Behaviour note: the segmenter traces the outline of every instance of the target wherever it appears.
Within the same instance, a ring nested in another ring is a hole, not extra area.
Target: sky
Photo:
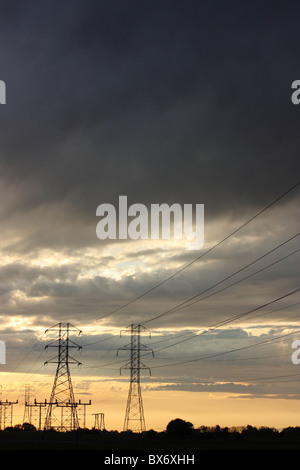
[[[146,329],[140,341],[155,353],[141,352],[143,364],[152,369],[141,374],[146,426],[161,431],[176,416],[198,425],[287,427],[299,425],[299,366],[292,363],[293,341],[299,339],[299,134],[300,108],[292,102],[292,82],[300,78],[298,55],[299,31],[297,20],[300,7],[262,1],[248,3],[169,0],[119,1],[68,0],[45,2],[0,0],[0,79],[6,84],[6,104],[0,105],[0,340],[6,344],[6,364],[0,364],[1,400],[20,401],[14,408],[13,423],[23,422],[25,384],[31,386],[31,400],[49,399],[56,365],[48,363],[56,352],[44,347],[56,338],[54,331],[44,332],[60,322],[70,323],[83,332],[71,338],[81,349],[74,348],[72,356],[83,365],[70,364],[75,398],[93,402],[87,409],[87,426],[93,426],[93,413],[104,412],[107,429],[122,430],[129,384],[129,370],[119,370],[129,362],[129,351],[118,350],[131,342],[125,330],[131,324],[142,324]],[[126,195],[129,204],[144,204],[151,213],[151,204],[204,204],[204,245],[188,251],[185,239],[98,239],[96,207],[105,203],[118,208],[119,197]]]

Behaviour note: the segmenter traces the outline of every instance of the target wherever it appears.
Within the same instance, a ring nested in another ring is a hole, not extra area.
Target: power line
[[[243,382],[243,381],[247,382],[251,382],[263,380],[272,379],[282,378],[291,377],[299,377],[300,379],[300,375],[299,373],[297,374],[289,374],[283,375],[271,376],[255,378],[245,379],[241,380],[237,380],[234,382]]]
[[[108,341],[114,339],[116,335],[112,336],[111,337],[98,340],[85,344],[82,345],[82,347],[86,347],[94,344],[98,344],[99,343]]]
[[[97,321],[107,317],[123,309],[144,297],[172,279],[179,274],[188,268],[196,262],[211,252],[234,235],[274,205],[280,200],[295,189],[300,183],[299,181],[266,206],[232,232],[220,241],[203,253],[168,277],[132,300],[101,316],[88,323],[93,323]]]
[[[239,356],[238,361],[259,360],[264,359],[262,360],[269,359],[274,359],[275,358],[291,356],[291,353],[287,353],[285,354],[278,354],[259,356],[255,356],[240,358]],[[176,357],[176,359],[180,359],[182,361],[184,359],[188,360],[190,358],[194,359],[197,358],[206,358],[208,354],[196,354],[198,355],[193,354],[193,356],[189,355],[190,356],[182,356]],[[270,338],[267,342],[274,342],[278,340],[284,338],[280,335],[274,338]],[[288,338],[293,335],[299,333],[299,331],[297,330],[287,334],[283,336]],[[159,356],[159,360],[168,360],[171,358],[169,357],[163,357]],[[236,359],[225,359],[225,360],[221,362],[227,362],[236,361]],[[173,355],[172,358],[174,358],[175,359]]]
[[[223,288],[218,291],[211,294],[201,299],[194,302],[191,301],[208,291],[221,284],[237,274],[241,272],[270,254],[280,248],[287,243],[293,239],[300,235],[300,232],[294,236],[279,245],[240,269],[233,273],[206,289],[175,306],[160,314],[155,316],[148,320],[144,321],[144,324],[146,324],[164,316],[170,313],[179,311],[183,308],[191,306],[200,301],[212,296],[233,286],[247,279],[280,262],[296,253],[300,251],[300,249],[298,249],[278,260],[260,269],[255,272],[250,274],[244,278],[236,281],[232,284]],[[189,303],[190,301],[190,305],[185,305]]]
[[[195,335],[197,334],[193,331],[188,331],[190,332],[183,333],[176,335],[173,336],[169,338],[165,338],[157,341],[151,342],[152,345],[154,345],[168,341],[171,341],[175,339],[184,336],[191,335]],[[258,317],[268,315],[272,313],[298,305],[299,305],[300,302],[295,302],[297,303],[289,304],[288,306],[280,307],[276,309],[270,311],[263,314],[261,313],[257,315]],[[298,312],[295,316],[291,317],[292,318],[298,317],[299,316]],[[252,319],[254,318],[256,317],[252,317]]]
[[[207,327],[209,328],[207,329],[212,330],[241,318],[246,316],[265,307],[285,298],[286,298],[300,291],[300,288],[298,288],[294,290],[275,299],[259,306],[252,309],[243,313],[230,317],[227,319],[211,325]],[[194,335],[194,336],[182,340],[172,344],[156,350],[154,351],[156,352],[172,347],[176,346],[176,345],[190,340],[198,337],[207,332],[208,330],[205,330],[205,331]]]
[[[298,289],[293,290],[257,307],[255,307],[247,311],[233,316],[214,324],[209,325],[206,330],[199,333],[195,333],[194,336],[178,341],[170,345],[167,345],[161,348],[154,350],[154,353],[170,348],[182,343],[199,337],[203,335],[220,327],[233,322],[265,307],[271,305],[296,293],[300,291],[300,288],[296,288]],[[99,366],[95,365],[96,366],[89,366],[89,368],[94,368],[98,367],[103,368],[109,365],[114,365],[124,362],[122,361],[110,361],[109,363],[103,364]],[[143,356],[148,354],[147,352]],[[290,334],[295,334],[294,332]]]
[[[250,314],[260,309],[270,305],[276,302],[296,293],[300,291],[300,288],[298,288],[294,290],[277,298],[274,300],[266,303],[258,307],[251,309],[251,310],[241,314],[239,314],[227,320],[224,320],[212,326],[215,327],[219,327],[229,323]]]
[[[208,327],[210,329],[198,334],[194,333],[193,332],[194,336],[185,339],[159,349],[157,349],[153,352],[158,352],[167,348],[175,346],[183,342],[188,341],[194,338],[202,335],[219,327],[232,322],[237,319],[259,310],[264,307],[272,304],[277,302],[282,299],[294,294],[300,290],[299,288],[295,290],[290,292],[265,304],[254,308],[249,311],[242,313],[225,320],[219,322]],[[105,364],[96,365],[92,366],[86,366],[89,368],[106,367],[109,365],[113,365],[118,364],[124,361],[112,361]],[[166,339],[151,343],[153,345],[169,340],[173,340],[175,337]],[[185,336],[187,333],[180,335],[176,335],[176,337]],[[102,351],[111,351],[112,348],[108,349]],[[267,312],[266,314],[272,313],[273,312]],[[257,316],[265,315],[265,314],[261,314]],[[290,305],[297,305],[297,303]],[[116,370],[115,368],[110,370]],[[280,310],[279,308],[275,311]]]
[[[289,337],[299,333],[299,330],[293,332],[282,335],[277,335],[276,337],[246,346],[231,350],[218,353],[214,353],[209,355],[201,355],[193,356],[193,359],[164,365],[150,367],[153,368],[158,368],[167,367],[175,365],[188,363],[191,362],[196,362],[204,359],[216,357],[239,351],[245,349],[251,348],[257,346],[274,342],[280,339]],[[101,368],[104,368],[110,365],[115,365],[124,363],[124,361],[110,361],[109,363],[103,364],[100,367]],[[95,368],[99,368],[99,366],[100,365],[95,365],[91,366],[84,366],[90,369]],[[153,353],[155,353],[165,348],[160,348],[162,349],[154,350]],[[109,370],[121,370],[118,368],[112,368]],[[142,357],[147,355],[150,353],[146,353],[140,356]],[[198,335],[199,336],[204,334],[208,332],[206,331]],[[271,357],[281,357],[277,355],[275,356],[268,356]],[[160,360],[163,358],[155,356]],[[248,359],[258,359],[254,357],[255,358],[245,358]],[[260,359],[261,357],[257,358]]]
[[[204,385],[211,384],[236,384],[241,383],[254,382],[264,380],[269,380],[285,378],[294,377],[299,377],[300,379],[300,374],[287,374],[283,375],[271,376],[262,377],[258,377],[247,379],[238,379],[232,380],[228,379],[224,380],[216,380],[204,381],[194,382],[193,380],[193,384],[199,385],[206,384]],[[287,383],[292,381],[283,381]],[[274,383],[272,382],[264,382],[267,383]]]
[[[21,364],[29,355],[42,340],[42,338],[36,341],[36,342],[24,356],[22,356],[22,357],[18,364],[13,368],[11,372],[15,372],[16,370]],[[42,337],[46,334],[44,333]]]
[[[216,380],[204,381],[194,382],[192,383],[199,384],[217,384],[222,382],[224,385],[224,383],[229,384],[235,383],[235,384],[239,383],[252,382],[263,380],[274,379],[278,379],[292,377],[299,377],[300,379],[300,374],[286,374],[284,375],[271,376],[263,377],[258,377],[247,379],[237,379],[233,380],[227,379],[226,382],[223,380]]]
[[[277,336],[268,340],[257,342],[253,344],[226,351],[218,352],[220,353],[215,353],[204,356],[199,357],[184,361],[173,363],[162,365],[152,366],[152,369],[162,368],[167,367],[171,367],[177,365],[187,364],[188,363],[195,362],[220,356],[243,350],[250,349],[250,348],[266,344],[277,340],[280,339],[291,336],[297,333],[299,333],[299,331],[294,332],[281,335]]]
[[[239,356],[238,361],[260,360],[273,359],[274,359],[282,357],[290,357],[292,353],[287,353],[283,354],[277,354],[258,356],[252,356],[242,358],[240,357]],[[181,360],[191,358],[195,358],[195,354],[193,356],[189,355],[190,356],[182,356],[176,357],[172,356],[173,359],[179,359]],[[218,362],[221,363],[219,362],[225,363],[229,362],[236,361],[236,359],[225,359]],[[161,357],[160,355],[159,360],[165,359],[163,360],[168,360],[171,358],[169,357]],[[204,355],[197,355],[196,357],[200,357],[200,356],[204,357],[206,355],[202,354]],[[291,333],[294,334],[294,333],[295,332]]]

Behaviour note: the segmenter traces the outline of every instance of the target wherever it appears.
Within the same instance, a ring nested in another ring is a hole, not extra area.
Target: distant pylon
[[[103,431],[104,429],[105,431],[104,414],[105,413],[95,413],[94,416],[95,416],[95,420],[94,429]]]
[[[23,423],[27,423],[32,424],[32,407],[30,406],[31,404],[31,392],[35,390],[34,389],[30,384],[25,384],[24,389],[24,406]]]
[[[35,398],[34,404],[27,404],[27,406],[33,408],[35,411],[35,409],[39,409],[38,416],[36,420],[37,422],[37,426],[36,426],[39,431],[42,430],[42,420],[44,419],[42,415],[42,410],[46,409],[47,407],[47,403],[46,399],[44,402],[37,402]],[[44,413],[43,414],[44,416]]]
[[[120,368],[120,374],[122,369],[130,369],[130,384],[125,415],[123,430],[126,431],[130,430],[134,432],[142,432],[146,430],[142,397],[140,382],[140,373],[141,369],[148,369],[151,375],[150,368],[142,363],[140,360],[140,351],[151,351],[154,356],[152,349],[140,343],[140,338],[141,332],[148,332],[150,338],[151,336],[149,330],[139,324],[131,324],[125,331],[131,333],[131,340],[130,344],[117,350],[130,350],[130,362]],[[122,334],[121,330],[120,337]]]
[[[7,426],[7,421],[9,420],[9,426],[12,427],[13,407],[13,405],[18,403],[18,400],[14,402],[8,400],[4,401],[0,400],[0,430],[4,430]],[[10,410],[10,419],[9,419],[9,415],[8,410]]]
[[[53,363],[57,364],[56,373],[50,398],[48,405],[45,422],[45,429],[56,429],[60,431],[68,431],[78,429],[79,425],[77,410],[77,404],[75,401],[69,366],[69,364],[75,364],[80,365],[80,362],[76,360],[69,355],[69,349],[72,348],[80,349],[81,347],[69,339],[70,332],[80,334],[81,331],[69,323],[59,323],[46,331],[54,331],[58,333],[58,338],[45,347],[56,347],[58,350],[57,356],[44,363]]]

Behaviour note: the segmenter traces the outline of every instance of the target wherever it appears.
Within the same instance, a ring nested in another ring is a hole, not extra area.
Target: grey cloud
[[[35,198],[57,202],[71,194],[71,199],[85,213],[103,197],[114,198],[121,191],[147,202],[153,199],[153,180],[161,199],[190,202],[196,196],[206,203],[210,214],[223,209],[226,201],[237,208],[243,200],[246,204],[258,204],[263,197],[292,181],[299,162],[293,149],[297,147],[296,120],[283,84],[294,62],[292,53],[285,42],[283,33],[276,39],[278,46],[274,66],[268,56],[276,49],[269,39],[276,27],[276,13],[261,27],[266,13],[263,6],[260,10],[261,17],[251,19],[256,35],[249,26],[243,30],[245,18],[237,8],[232,30],[219,20],[209,7],[193,4],[190,11],[180,2],[172,2],[172,9],[155,2],[150,8],[135,3],[125,6],[117,1],[118,6],[76,3],[69,13],[67,3],[59,2],[59,15],[53,16],[55,5],[47,6],[44,12],[36,2],[30,2],[16,14],[19,2],[11,11],[9,26],[1,34],[13,34],[15,41],[8,44],[12,51],[8,78],[21,60],[16,47],[23,40],[23,68],[27,74],[15,81],[11,92],[13,109],[18,110],[18,102],[14,97],[22,80],[24,87],[16,96],[26,101],[26,110],[32,118],[14,121],[13,133],[4,127],[6,154],[9,158],[4,168],[9,178],[26,183],[33,173],[39,182],[32,196],[24,194],[20,204],[28,197],[27,204],[35,204]],[[285,35],[289,38],[289,25],[294,23],[293,15],[283,15]],[[278,73],[278,60],[286,64],[287,74]],[[280,135],[282,143],[279,147],[273,143]],[[284,147],[285,166],[280,164]],[[258,79],[263,74],[263,80],[258,89]],[[267,180],[271,163],[272,177]],[[45,22],[47,12],[52,20]],[[207,40],[211,48],[203,47]]]
[[[286,394],[282,392],[282,386],[277,386],[274,390],[274,385],[271,390],[268,386],[259,384],[260,385],[245,385],[239,384],[228,383],[224,384],[191,384],[187,385],[185,384],[167,385],[155,387],[149,387],[149,390],[170,391],[180,391],[218,393],[228,393],[235,394],[234,398],[236,399],[263,398],[300,400],[300,395],[295,387],[295,393],[291,392]],[[290,384],[288,384],[288,389],[290,392]]]
[[[165,248],[130,250],[127,242],[123,255],[104,251],[110,242],[100,243],[96,236],[96,206],[102,202],[117,204],[119,194],[128,195],[130,203],[205,203],[206,246],[210,247],[295,183],[299,172],[299,109],[291,103],[291,82],[299,77],[298,56],[299,31],[296,11],[276,4],[270,9],[268,2],[240,3],[214,5],[196,1],[91,1],[4,1],[2,2],[0,37],[1,78],[7,84],[7,105],[0,107],[1,173],[0,179],[2,255],[23,261],[6,262],[0,269],[1,319],[3,339],[7,339],[9,367],[14,367],[36,341],[36,332],[24,325],[5,327],[8,318],[30,319],[33,327],[43,329],[63,319],[82,324],[100,317],[143,294],[199,254],[175,250],[165,262],[159,259]],[[121,328],[130,323],[148,320],[206,289],[298,231],[297,212],[299,191],[294,191],[278,206],[221,247],[148,295],[95,325]],[[199,378],[229,381],[245,370],[247,376],[276,375],[274,369],[284,370],[291,361],[288,357],[271,360],[248,360],[242,351],[230,355],[226,363],[213,358],[177,367],[155,369],[155,365],[183,360],[196,355],[216,353],[244,346],[254,339],[243,327],[233,323],[233,328],[212,333],[160,352],[150,362],[161,389],[233,392],[242,396],[264,396],[272,394],[272,385],[199,384]],[[257,276],[150,324],[151,329],[163,329],[156,340],[165,339],[164,328],[182,329],[201,328],[249,310],[298,286],[297,256]],[[296,312],[296,307],[288,307],[298,299],[294,297],[245,318],[253,327],[280,321],[284,328],[294,328],[288,317]],[[139,257],[154,270],[125,276],[117,281],[97,274],[92,278],[84,278],[84,269],[109,269],[112,263],[131,262]],[[44,249],[54,250],[62,259],[72,255],[77,260],[62,267],[31,267],[25,263],[29,256],[40,259]],[[275,388],[276,397],[298,396],[295,388],[286,384]],[[270,343],[267,355],[289,354],[287,342],[282,346]],[[97,354],[95,347],[82,351],[88,366],[94,366]],[[24,359],[24,370],[41,355],[45,342],[41,342],[28,361]],[[274,324],[274,330],[259,339],[269,339],[283,331]],[[86,258],[86,250],[91,247],[98,250],[95,259]],[[107,369],[92,369],[93,373],[107,374]],[[170,379],[171,385],[160,384],[161,377]],[[113,347],[106,357],[115,360]],[[280,257],[298,242],[279,252]]]

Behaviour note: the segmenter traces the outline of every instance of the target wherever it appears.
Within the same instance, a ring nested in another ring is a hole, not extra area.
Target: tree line
[[[208,439],[217,438],[226,439],[233,438],[237,439],[250,438],[276,438],[285,437],[300,438],[300,427],[287,427],[280,430],[275,428],[262,426],[258,427],[249,425],[245,426],[233,427],[207,426],[203,425],[197,428],[190,422],[179,418],[177,418],[170,421],[167,425],[165,430],[160,432],[151,429],[141,434],[144,437],[151,439],[177,438],[182,439],[191,439],[204,438]],[[132,431],[122,432],[114,430],[110,431],[104,430],[101,431],[94,428],[90,429],[85,428],[74,431],[69,431],[73,433],[98,434],[109,437],[117,436],[126,438],[137,437],[137,434],[130,432]],[[33,424],[25,423],[7,427],[1,432],[32,432],[43,433],[46,431],[38,431]],[[54,429],[46,432],[56,432]]]

